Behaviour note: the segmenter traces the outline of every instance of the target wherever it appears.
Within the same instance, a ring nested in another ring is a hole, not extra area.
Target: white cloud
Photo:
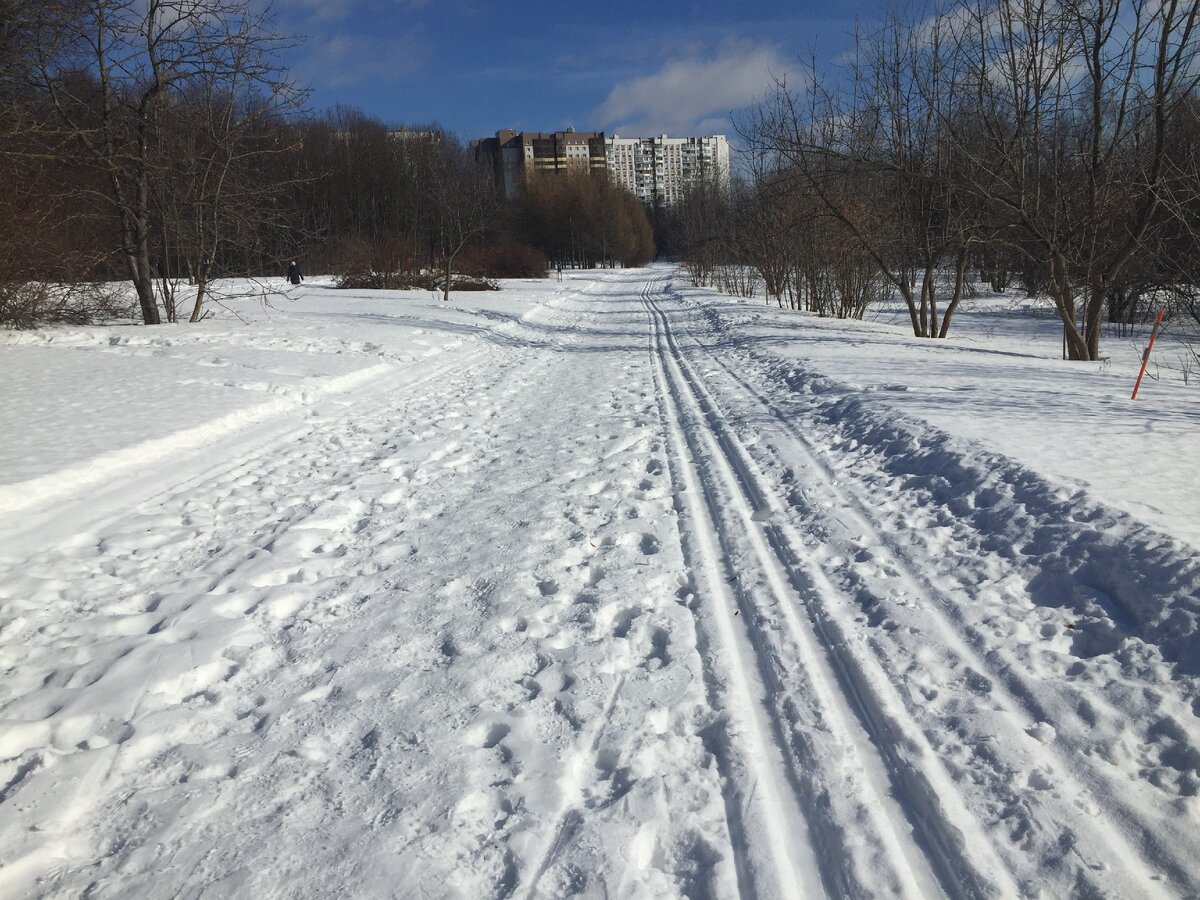
[[[369,15],[370,11],[362,0],[276,0],[274,5],[277,10],[284,13],[292,12],[303,16],[306,21],[313,23],[331,22],[348,18],[352,14]],[[389,6],[409,11],[418,10],[426,6],[430,0],[391,0]]]
[[[775,47],[742,39],[728,39],[709,51],[694,49],[682,56],[669,60],[654,74],[627,80],[616,85],[595,113],[595,118],[610,131],[635,136],[647,136],[662,133],[682,135],[698,132],[729,131],[728,115],[766,95],[775,77],[784,78],[788,66]],[[724,127],[713,128],[720,121]]]
[[[292,21],[297,14],[305,23],[322,23],[341,19],[346,17],[350,11],[353,0],[283,0],[275,5],[280,21]]]
[[[311,41],[307,46],[309,51],[296,64],[295,68],[304,80],[325,86],[341,87],[366,81],[391,83],[421,68],[429,59],[432,51],[428,42],[421,39],[419,31],[400,37],[369,37],[349,35],[335,35],[320,41]]]

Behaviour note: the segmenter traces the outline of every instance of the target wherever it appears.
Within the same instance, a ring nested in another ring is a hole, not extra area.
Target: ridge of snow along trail
[[[349,292],[309,283],[271,310],[233,304],[237,316],[192,327],[58,329],[0,339],[0,897],[1184,897],[1200,895],[1200,568],[1195,393],[1155,383],[1153,403],[1119,404],[1124,374],[1047,359],[1007,337],[981,344],[968,304],[956,325],[968,336],[930,346],[879,324],[826,322],[717,296],[659,266],[523,282],[446,305],[418,292]],[[1074,470],[1045,449],[1078,449],[1080,398],[1094,404],[1086,466]],[[1146,439],[1193,453],[1146,453]],[[1135,459],[1148,489],[1127,486]]]

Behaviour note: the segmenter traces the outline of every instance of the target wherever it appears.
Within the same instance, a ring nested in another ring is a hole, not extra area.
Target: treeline
[[[385,287],[403,286],[453,256],[455,270],[469,276],[526,277],[544,275],[548,268],[632,266],[644,264],[654,257],[653,235],[645,211],[634,195],[600,175],[550,175],[524,183],[519,200],[504,202],[490,169],[476,162],[471,151],[436,125],[395,128],[358,110],[339,109],[297,126],[301,181],[295,192],[299,233],[304,235],[303,254],[317,270],[351,273],[355,284]]]
[[[132,285],[144,323],[202,319],[223,277],[280,277],[292,257],[309,271],[338,273],[344,283],[372,286],[438,284],[447,294],[456,273],[490,277],[544,274],[548,265],[633,265],[648,261],[646,218],[636,201],[603,181],[532,186],[522,204],[504,203],[491,172],[477,165],[469,148],[437,125],[394,127],[357,111],[338,109],[314,116],[305,109],[306,95],[278,60],[295,41],[277,31],[258,0],[0,0],[0,324],[21,325],[56,319],[79,320],[112,310],[115,295],[100,284],[122,278]],[[557,223],[550,208],[568,213]]]
[[[440,287],[448,299],[455,275],[471,252],[502,238],[503,202],[490,173],[476,165],[470,152],[456,137],[435,125],[392,127],[357,110],[336,109],[321,116],[297,121],[289,127],[292,149],[286,157],[293,181],[288,200],[290,223],[286,243],[271,249],[270,260],[298,254],[309,270],[337,274],[342,286],[372,288]],[[520,271],[493,270],[472,273],[484,275],[545,274],[545,263],[535,256]]]
[[[513,231],[545,252],[552,264],[559,268],[585,268],[643,265],[655,257],[655,243],[651,226],[641,202],[625,188],[595,174],[581,174],[529,180],[524,188],[523,197],[514,210]]]
[[[7,323],[81,311],[77,303],[42,309],[38,284],[57,280],[85,293],[86,281],[120,275],[132,284],[144,323],[201,318],[212,281],[228,267],[251,259],[287,224],[279,158],[289,150],[286,120],[298,112],[304,95],[273,62],[288,45],[252,0],[3,0],[0,39],[0,146],[4,155],[0,242],[36,248],[24,263],[0,272]]]
[[[1147,307],[1170,301],[1195,311],[1194,289],[1200,282],[1200,116],[1197,3],[1174,0],[950,0],[928,19],[912,20],[896,15],[859,39],[851,59],[843,69],[809,71],[801,87],[780,83],[742,126],[752,156],[751,176],[729,197],[702,186],[671,218],[671,234],[698,278],[739,281],[739,267],[752,266],[772,296],[782,303],[835,315],[859,315],[874,298],[895,294],[904,299],[915,336],[944,338],[971,279],[978,278],[1000,291],[1013,283],[1050,298],[1063,324],[1065,350],[1072,359],[1098,359],[1103,322],[1129,323],[1143,318]]]

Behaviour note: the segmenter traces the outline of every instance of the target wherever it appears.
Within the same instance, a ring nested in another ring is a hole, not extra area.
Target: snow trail
[[[710,719],[693,679],[700,662],[675,592],[681,582],[661,475],[646,362],[627,358],[625,341],[644,347],[645,324],[591,339],[566,293],[472,356],[412,392],[376,385],[236,464],[193,479],[177,492],[96,519],[88,533],[6,558],[3,662],[9,671],[2,756],[14,760],[0,813],[1,878],[20,893],[217,893],[389,896],[398,882],[437,885],[462,896],[558,895],[574,886],[625,894],[710,893],[725,880],[729,839],[718,812],[720,789],[700,736]]]
[[[1075,711],[1104,703],[1102,697],[1089,700],[1068,686],[1030,682],[1007,650],[968,625],[964,637],[941,611],[962,608],[946,591],[956,581],[947,572],[937,583],[916,571],[899,548],[899,538],[913,530],[900,516],[886,533],[877,523],[879,503],[872,504],[857,484],[855,471],[844,465],[835,473],[803,428],[803,403],[785,413],[744,375],[754,352],[743,352],[737,367],[716,348],[722,336],[718,329],[710,339],[689,335],[710,371],[734,387],[740,420],[755,433],[755,456],[795,489],[787,506],[800,515],[767,528],[791,535],[782,542],[793,547],[816,546],[818,553],[795,553],[794,558],[806,557],[807,579],[826,586],[819,593],[830,606],[821,613],[833,632],[832,647],[862,647],[878,660],[880,676],[889,671],[913,717],[931,736],[938,753],[952,760],[955,779],[974,795],[972,807],[991,810],[1014,831],[1015,841],[996,845],[1009,859],[1005,867],[1018,872],[1033,854],[1047,863],[1040,885],[1055,869],[1064,889],[1142,893],[1158,884],[1164,894],[1171,894],[1161,874],[1192,891],[1196,872],[1185,856],[1189,842],[1175,823],[1144,815],[1152,805],[1137,797],[1154,787],[1119,782],[1081,739],[1088,726]],[[912,697],[909,681],[921,670],[944,676],[924,674],[921,683],[938,686]],[[919,556],[936,567],[948,554],[932,543]],[[884,682],[862,694],[873,705],[889,694]],[[929,708],[955,710],[952,729],[941,715],[929,716]],[[1160,726],[1152,719],[1135,722],[1152,735]],[[1186,721],[1186,700],[1168,721]],[[1055,694],[1075,695],[1071,702],[1055,703]],[[747,410],[747,400],[757,404],[763,415]],[[857,622],[838,609],[858,610]],[[851,667],[872,666],[851,656]],[[974,551],[987,540],[977,534]],[[972,747],[992,747],[984,756]],[[1030,787],[1018,790],[1027,775]],[[927,763],[912,768],[928,772]]]
[[[667,269],[575,274],[559,286],[533,282],[459,307],[408,296],[301,293],[300,306],[259,330],[138,332],[113,341],[101,330],[55,333],[21,347],[25,359],[53,351],[58,373],[129,372],[146,359],[187,386],[207,378],[237,399],[169,422],[125,428],[93,472],[72,452],[21,466],[0,524],[0,888],[6,896],[442,896],[468,898],[679,897],[1189,896],[1197,892],[1199,654],[1193,653],[1200,565],[1177,544],[1004,458],[895,413],[883,392],[867,396],[765,346],[749,347],[710,301],[678,290]]]
[[[688,606],[700,607],[698,629],[712,634],[702,645],[711,703],[725,711],[720,739],[709,744],[727,781],[725,806],[737,858],[739,892],[755,896],[811,895],[821,889],[815,875],[823,870],[815,845],[797,796],[801,791],[793,773],[783,761],[780,744],[787,744],[778,721],[765,714],[776,679],[760,652],[731,620],[742,605],[727,585],[737,582],[720,526],[719,507],[701,477],[697,452],[680,412],[680,398],[667,372],[659,333],[656,327],[650,339],[658,376],[660,412],[673,449],[668,461],[675,487],[685,558],[698,582],[689,581]],[[687,498],[703,498],[703,506],[694,506]],[[648,288],[640,292],[644,302]]]
[[[711,398],[675,342],[668,318],[655,303],[653,281],[642,292],[654,324],[664,369],[674,370],[670,393],[693,410],[676,428],[698,436],[709,445],[694,454],[709,461],[708,473],[723,478],[727,489],[719,501],[709,492],[709,507],[723,534],[727,559],[737,559],[730,569],[746,626],[765,620],[784,623],[793,647],[779,646],[777,637],[758,627],[749,636],[762,666],[781,671],[771,677],[771,704],[785,704],[775,721],[803,774],[800,790],[810,817],[827,807],[832,812],[811,822],[820,850],[827,892],[852,896],[882,890],[887,883],[899,895],[928,896],[936,891],[935,869],[952,895],[988,896],[998,891],[999,868],[989,859],[972,860],[983,842],[971,847],[970,820],[963,811],[946,809],[953,796],[945,782],[924,783],[936,773],[895,756],[894,744],[914,743],[911,731],[879,722],[884,710],[864,707],[862,703],[886,704],[870,692],[879,688],[849,669],[815,617],[811,626],[802,625],[794,611],[806,603],[798,594],[812,588],[797,581],[794,556],[770,520],[780,512],[780,503],[768,500],[764,487],[747,468],[746,457],[735,437],[725,428]],[[879,845],[872,863],[855,871],[855,855],[838,841],[852,817],[860,820],[851,840],[863,842],[862,826],[868,821]],[[891,804],[884,768],[893,772],[910,813]],[[912,826],[949,829],[924,835],[925,850],[911,846]],[[805,693],[811,693],[812,718],[799,718],[795,711]],[[817,735],[829,728],[832,747],[816,749]],[[736,545],[749,543],[761,575]],[[867,776],[863,785],[854,786],[850,769],[861,769]],[[721,521],[728,506],[740,522]],[[829,797],[830,784],[838,784],[840,797]],[[808,685],[795,683],[798,672],[807,674]],[[824,643],[824,652],[816,650],[813,633]],[[932,856],[933,869],[923,855]]]
[[[710,358],[739,389],[739,400],[752,398],[777,422],[779,434],[772,449],[812,476],[804,481],[805,533],[817,532],[822,543],[843,556],[833,567],[850,590],[865,593],[878,616],[881,571],[903,596],[929,598],[933,603],[922,608],[929,641],[921,644],[922,659],[913,659],[911,641],[882,650],[887,637],[862,637],[847,616],[834,614],[840,640],[871,648],[885,670],[933,666],[935,654],[941,654],[936,664],[944,671],[966,672],[968,676],[939,683],[943,694],[960,687],[959,704],[966,707],[985,684],[990,707],[986,731],[973,740],[993,740],[1004,749],[1035,741],[1033,737],[1051,718],[1045,703],[1043,686],[1033,687],[1002,648],[989,646],[978,632],[942,612],[956,607],[945,588],[912,567],[897,539],[873,522],[872,508],[851,472],[834,473],[812,438],[707,345]],[[1195,885],[1186,859],[1172,858],[1174,851],[1154,838],[1154,831],[1137,807],[1121,796],[1120,786],[1075,747],[1065,751],[1052,744],[1038,749],[1053,766],[1036,774],[1038,782],[1053,782],[1057,795],[1050,804],[1039,796],[1008,796],[1007,803],[1027,807],[1024,814],[1044,835],[1042,839],[1069,846],[1085,868],[1070,875],[1075,884],[1088,883],[1097,891],[1123,880],[1122,891],[1133,891],[1158,879],[1157,868],[1165,865],[1178,882]],[[876,570],[876,584],[870,585],[844,561],[854,555],[865,556]],[[994,786],[1015,780],[1026,768],[990,762]],[[1073,723],[1060,714],[1053,718],[1058,744]],[[1105,817],[1079,816],[1079,810],[1106,808]],[[792,535],[793,547],[804,542],[790,523],[781,526]],[[970,673],[986,673],[989,681],[971,683]],[[822,516],[816,509],[839,509],[837,517]],[[820,568],[812,567],[813,577],[830,584]],[[1111,825],[1123,821],[1132,833],[1123,833]],[[1112,870],[1112,859],[1122,860],[1121,870]],[[1053,846],[1037,851],[1051,859]],[[1104,881],[1095,881],[1090,872],[1104,873]],[[901,662],[900,651],[911,657]],[[1090,848],[1085,855],[1077,845]],[[1031,852],[1027,842],[1021,853]]]

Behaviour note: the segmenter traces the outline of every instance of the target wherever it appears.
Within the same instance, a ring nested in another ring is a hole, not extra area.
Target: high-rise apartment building
[[[665,135],[651,138],[622,138],[616,135],[606,139],[603,132],[577,132],[569,130],[550,133],[499,131],[494,138],[486,138],[473,143],[477,160],[493,167],[498,181],[509,198],[517,196],[525,179],[534,174],[607,171],[614,181],[625,186],[648,206],[667,207],[679,201],[688,182],[700,179],[715,180],[727,189],[729,182],[729,147],[725,136],[671,138]]]
[[[570,129],[551,133],[535,133],[506,130],[498,131],[495,138],[487,138],[474,142],[476,158],[493,166],[498,180],[509,198],[517,196],[524,179],[532,174],[549,174],[604,171],[607,165],[605,136],[603,132],[579,132]]]
[[[701,179],[715,180],[728,189],[730,169],[729,146],[725,136],[671,138],[665,135],[651,138],[622,138],[615,134],[607,141],[606,152],[607,167],[611,177],[628,188],[648,206],[669,207],[680,200],[688,182]]]

